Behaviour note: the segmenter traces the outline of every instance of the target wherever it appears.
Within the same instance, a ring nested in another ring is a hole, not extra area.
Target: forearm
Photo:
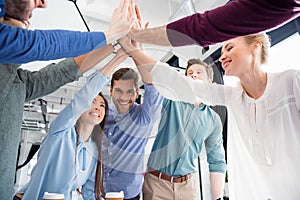
[[[129,51],[129,55],[133,58],[136,65],[138,69],[144,83],[148,84],[152,84],[152,78],[150,73],[152,69],[156,62],[154,59],[149,56],[142,50],[136,50],[132,51]]]
[[[147,44],[151,44],[163,46],[171,46],[171,44],[168,38],[166,27],[167,26],[160,26],[162,27],[144,29],[140,30],[131,30],[128,35],[131,39],[140,43]]]
[[[210,172],[210,181],[212,190],[213,198],[213,199],[217,199],[223,197],[224,186],[225,182],[225,174],[216,172]]]
[[[122,63],[128,56],[129,55],[121,54],[116,54],[103,68],[99,69],[99,70],[103,75],[108,77],[112,73],[114,69]]]
[[[76,64],[73,59],[66,59],[56,64],[52,63],[38,71],[19,70],[19,75],[26,83],[26,101],[42,96],[49,94],[53,92],[60,87],[70,82],[77,80],[82,74],[78,69]]]
[[[300,8],[300,2],[296,0],[262,0],[258,1],[240,0],[233,0],[224,5],[212,10],[207,11],[203,13],[198,13],[173,22],[167,25],[167,35],[172,46],[179,46],[195,44],[203,46],[207,46],[215,43],[222,42],[235,37],[256,33],[274,28],[300,15],[299,6]]]
[[[34,30],[36,31],[25,30],[21,28],[12,28],[7,25],[0,24],[1,41],[0,42],[0,63],[24,63],[33,61],[38,60],[50,60],[69,57],[73,57],[81,55],[91,51],[96,48],[101,47],[106,45],[105,35],[101,32],[84,32],[61,30]]]
[[[114,51],[114,49],[112,45],[110,44],[102,48],[97,49],[91,52],[74,58],[74,60],[78,67],[81,72],[83,73],[87,71],[93,67],[104,59]]]

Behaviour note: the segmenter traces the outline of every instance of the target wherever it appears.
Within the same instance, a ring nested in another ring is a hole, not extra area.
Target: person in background
[[[141,29],[134,29],[130,31],[129,36],[134,40],[141,43],[146,43],[167,46],[174,46],[195,45],[206,46],[210,45],[240,36],[248,35],[275,28],[299,16],[300,16],[300,0],[262,0],[258,1],[244,0],[232,0],[222,6],[202,13],[197,13],[175,21],[171,22],[164,26],[139,30]]]
[[[158,129],[158,132],[154,142],[148,162],[148,172],[146,173],[143,188],[143,199],[147,200],[168,199],[190,199],[197,200],[197,178],[199,177],[194,174],[197,170],[196,161],[202,149],[202,144],[205,144],[212,188],[213,198],[217,199],[222,197],[224,187],[226,166],[225,157],[225,152],[223,147],[222,132],[222,124],[218,114],[200,101],[196,102],[192,104],[170,99],[164,98],[162,106],[161,118]],[[121,45],[134,60],[140,72],[145,78],[146,83],[152,84],[150,72],[144,69],[144,65],[157,62],[148,56],[141,50],[134,47],[129,38],[120,40]],[[213,73],[212,68],[198,59],[190,59],[185,74],[189,79],[202,80],[211,83],[213,78]],[[165,72],[164,76],[169,75]]]
[[[74,58],[68,58],[56,64],[51,64],[40,70],[32,72],[30,71],[21,69],[19,64],[1,64],[0,69],[0,74],[2,78],[0,80],[0,138],[0,161],[0,174],[1,180],[0,184],[1,198],[6,199],[11,199],[14,193],[14,180],[16,167],[18,147],[20,136],[24,103],[24,102],[35,99],[39,97],[44,96],[53,92],[64,84],[77,80],[85,72],[90,69],[101,60],[109,55],[114,49],[112,45],[103,46],[104,48],[97,49],[92,53],[85,54]],[[113,15],[110,25],[110,31],[113,35],[117,35],[128,32],[132,25],[134,17],[129,17],[127,10],[132,5],[124,0]],[[27,13],[31,9],[22,11],[24,16],[31,16]],[[36,1],[30,0],[30,5],[35,5],[32,7],[36,7]],[[6,19],[10,22],[14,21],[17,25],[17,19],[12,20]],[[9,9],[7,3],[7,14]],[[43,54],[44,50],[39,53]],[[126,14],[129,18],[127,19]]]
[[[112,26],[110,26],[108,31],[102,32],[84,32],[64,30],[26,30],[30,24],[29,20],[32,15],[32,11],[36,8],[47,8],[47,0],[0,0],[0,32],[1,36],[0,45],[0,63],[16,63],[21,64],[38,60],[52,60],[62,58],[76,57],[89,52],[93,50],[115,42],[127,32],[121,29],[117,30],[111,30]],[[124,4],[123,8],[132,3],[132,0],[124,0]],[[6,24],[8,23],[15,26],[13,27]],[[111,21],[115,23],[114,19],[112,17]],[[132,17],[132,22],[135,20]]]
[[[228,132],[228,170],[230,199],[236,200],[243,199],[247,200],[258,199],[298,199],[300,195],[299,186],[300,188],[298,173],[300,166],[300,136],[299,132],[300,128],[300,70],[288,70],[277,73],[268,73],[263,70],[263,66],[267,63],[270,42],[266,33],[251,35],[234,38],[224,42],[220,61],[227,76],[236,76],[239,80],[235,86],[213,84],[180,76],[166,64],[160,63],[150,63],[142,68],[151,72],[153,83],[158,90],[164,97],[193,104],[200,100],[208,105],[223,105],[227,107],[229,114],[230,128]]]
[[[135,102],[139,95],[138,75],[132,68],[121,68],[112,74],[110,93],[111,98],[112,96],[112,102],[109,107],[109,114],[106,120],[106,125],[104,131],[103,143],[102,149],[104,168],[104,176],[103,183],[105,192],[115,192],[124,191],[125,200],[136,200],[140,199],[140,195],[142,188],[143,180],[145,147],[152,131],[154,125],[159,116],[159,109],[161,105],[162,98],[151,84],[144,83],[144,87],[145,91],[141,105]]]
[[[100,200],[101,196],[101,182],[99,177],[101,176],[101,150],[101,140],[105,119],[108,114],[108,103],[100,92],[105,85],[109,81],[108,77],[116,66],[123,62],[127,58],[127,54],[119,50],[116,55],[106,66],[90,75],[87,79],[87,83],[74,97],[71,101],[58,115],[50,124],[49,132],[43,141],[37,157],[37,163],[33,169],[29,183],[19,190],[14,199],[16,200],[21,199],[36,200],[43,199],[44,192],[59,193],[64,194],[64,200],[72,200],[72,192],[78,188],[82,187],[82,195],[83,199],[95,199]],[[98,123],[101,127],[100,131],[92,131]]]

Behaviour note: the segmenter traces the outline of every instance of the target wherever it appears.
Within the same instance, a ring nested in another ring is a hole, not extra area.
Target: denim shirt
[[[154,124],[159,115],[162,98],[153,86],[145,84],[145,91],[143,103],[139,105],[135,103],[126,113],[119,114],[114,104],[110,105],[109,115],[107,119],[104,133],[102,149],[104,162],[104,170],[105,174],[104,179],[104,184],[105,192],[115,192],[124,191],[125,198],[132,198],[138,195],[141,191],[144,168],[144,155],[145,147],[152,130]]]
[[[81,137],[79,137],[79,143],[76,147],[76,136],[75,123],[81,115],[84,112],[90,107],[94,98],[100,92],[104,85],[108,82],[108,78],[104,76],[97,70],[95,73],[89,76],[87,84],[77,93],[74,95],[74,99],[64,108],[50,125],[49,133],[44,139],[39,152],[36,166],[34,168],[29,183],[24,186],[18,193],[24,193],[23,199],[34,200],[43,199],[44,192],[61,193],[65,194],[65,200],[71,200],[72,198],[71,192],[82,186],[82,192],[85,199],[95,199],[94,193],[95,173],[98,155],[98,150],[96,145],[90,138],[88,142],[83,142]]]

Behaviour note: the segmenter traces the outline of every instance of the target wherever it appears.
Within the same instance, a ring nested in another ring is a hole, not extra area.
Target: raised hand
[[[104,34],[106,34],[107,44],[112,43],[116,41],[127,34],[129,32],[136,20],[136,14],[132,13],[133,8],[134,10],[134,5],[133,0],[122,0],[121,4],[114,10],[109,26],[109,31]]]

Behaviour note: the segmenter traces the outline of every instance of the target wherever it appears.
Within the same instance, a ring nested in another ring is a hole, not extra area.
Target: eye
[[[106,107],[105,104],[100,104],[100,108],[101,107],[105,108]]]
[[[123,92],[119,89],[115,89],[115,92],[119,94],[121,94]]]
[[[134,90],[128,90],[127,92],[128,94],[132,94],[136,91]]]
[[[226,50],[229,51],[234,47],[232,46],[228,46]]]

